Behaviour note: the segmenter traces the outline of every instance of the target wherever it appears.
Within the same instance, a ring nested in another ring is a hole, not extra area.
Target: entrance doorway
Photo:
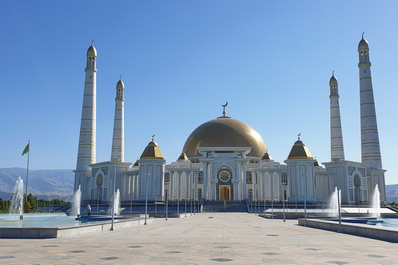
[[[230,187],[228,186],[220,186],[220,200],[230,200]]]

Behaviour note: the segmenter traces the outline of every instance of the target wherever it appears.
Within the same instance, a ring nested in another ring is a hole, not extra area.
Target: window
[[[170,173],[168,172],[166,172],[164,176],[165,176],[165,183],[169,183],[170,181]]]
[[[248,184],[252,184],[252,173],[253,172],[249,171],[247,172],[246,173],[246,183]]]
[[[281,184],[283,185],[287,185],[288,184],[288,180],[287,173],[282,173],[281,176]]]

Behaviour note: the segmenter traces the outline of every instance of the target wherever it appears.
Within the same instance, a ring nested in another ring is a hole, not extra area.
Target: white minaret
[[[359,66],[360,86],[360,104],[361,126],[361,147],[362,161],[367,167],[367,174],[370,179],[370,196],[373,192],[377,183],[380,191],[380,198],[382,202],[386,202],[385,182],[385,178],[384,176],[385,170],[382,169],[382,164],[380,148],[376,115],[370,67],[371,65],[369,58],[369,47],[368,42],[364,39],[362,33],[362,38],[358,45],[359,61],[358,68]]]
[[[124,84],[120,76],[120,79],[117,84],[116,87],[115,110],[113,138],[112,145],[111,162],[124,162]]]
[[[332,76],[329,83],[330,89],[330,120],[331,142],[331,161],[340,161],[345,160],[344,153],[343,139],[341,122],[340,113],[339,102],[338,85],[338,81],[333,72]]]
[[[77,163],[75,174],[75,190],[77,190],[80,184],[82,192],[82,200],[86,198],[84,195],[89,193],[85,190],[88,189],[86,183],[88,183],[87,178],[91,176],[91,169],[90,164],[96,163],[96,71],[97,73],[96,66],[97,53],[95,48],[92,43],[87,52],[87,58],[84,92],[82,111],[80,132]]]
[[[370,67],[371,65],[369,58],[369,49],[368,42],[364,39],[362,34],[362,38],[358,45],[359,61],[358,68],[359,66],[360,84],[360,104],[361,126],[361,145],[362,163],[366,164],[369,168],[378,169],[382,169],[382,165],[378,132],[376,115]]]

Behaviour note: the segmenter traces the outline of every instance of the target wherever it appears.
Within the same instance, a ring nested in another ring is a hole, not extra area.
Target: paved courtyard
[[[241,213],[202,213],[191,217],[176,219],[155,219],[153,223],[147,226],[139,226],[129,229],[85,235],[81,237],[53,239],[0,239],[0,264],[216,264],[331,264],[398,264],[398,244],[364,238],[298,226],[296,220],[289,220],[285,223],[281,220],[269,220],[251,214]]]

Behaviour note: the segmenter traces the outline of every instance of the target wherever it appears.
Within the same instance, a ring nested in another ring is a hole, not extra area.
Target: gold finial
[[[92,45],[93,47],[94,43],[94,40],[93,38],[91,46]]]
[[[122,75],[120,75],[120,82],[122,79]]]
[[[226,117],[226,113],[225,109],[228,105],[228,101],[226,101],[226,104],[220,106],[224,107],[223,108],[223,117]]]
[[[300,133],[297,135],[298,137],[299,142],[300,140],[301,133]]]
[[[332,72],[332,76],[334,76],[334,71],[335,73],[334,69]]]
[[[362,39],[364,39],[364,32],[362,32]]]
[[[154,142],[155,133],[154,135],[153,133],[152,138],[152,142]]]

